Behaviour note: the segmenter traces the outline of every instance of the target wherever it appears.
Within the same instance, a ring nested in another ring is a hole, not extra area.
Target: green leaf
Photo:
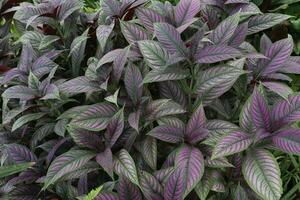
[[[35,162],[27,162],[29,163],[14,164],[16,165],[1,166],[0,169],[0,178],[1,178],[15,174],[23,171],[29,168],[35,164]]]
[[[118,155],[118,157],[115,157],[114,162],[114,169],[117,174],[122,175],[126,177],[133,183],[137,185],[139,185],[139,181],[137,171],[134,160],[132,158],[128,152],[124,149],[121,149]]]
[[[88,194],[84,199],[85,200],[94,200],[101,191],[103,187],[102,185],[90,191]]]
[[[12,129],[12,131],[14,131],[19,128],[25,124],[27,124],[27,123],[32,121],[37,120],[43,117],[46,113],[40,112],[38,113],[33,113],[24,115],[17,119],[14,123]]]
[[[280,169],[276,160],[272,154],[268,151],[263,149],[258,149],[249,151],[243,162],[242,168],[242,172],[247,183],[262,199],[267,200],[279,200],[283,191],[282,190],[282,182],[280,176]]]

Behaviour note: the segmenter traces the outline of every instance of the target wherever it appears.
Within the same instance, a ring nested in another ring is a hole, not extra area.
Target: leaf
[[[163,188],[156,178],[148,172],[140,170],[139,176],[140,176],[140,186],[144,195],[147,200],[153,200],[151,199],[159,200],[163,200]]]
[[[19,144],[8,144],[7,148],[7,152],[10,158],[14,163],[18,164],[28,162],[35,162],[38,160],[35,154],[30,151],[27,147]]]
[[[114,113],[116,112],[116,108],[110,104],[104,103],[100,103],[92,105],[91,105],[76,116],[70,123],[72,126],[89,130],[94,131],[99,131],[105,129]]]
[[[83,150],[71,150],[67,152],[62,154],[53,161],[49,167],[47,173],[42,190],[46,190],[49,186],[53,184],[61,178],[77,170],[86,164],[89,160],[95,156],[94,152]]]
[[[180,148],[176,156],[175,164],[175,168],[181,169],[181,173],[183,173],[183,177],[184,196],[186,196],[191,192],[201,179],[203,175],[204,171],[204,160],[203,156],[201,152],[198,148],[191,146],[185,145],[181,148]]]
[[[241,53],[236,49],[229,46],[223,46],[216,45],[218,46],[207,46],[197,51],[195,57],[197,59],[197,63],[214,63],[230,59],[238,57],[242,56],[241,55]]]
[[[127,22],[125,21],[121,21],[121,29],[123,34],[125,38],[129,44],[134,43],[141,40],[147,40],[148,38],[148,36],[145,30],[140,26],[133,23]]]
[[[157,142],[155,138],[150,137],[146,137],[144,141],[142,142],[141,149],[141,153],[144,159],[149,166],[154,170],[156,170],[157,166]]]
[[[213,186],[215,182],[217,177],[216,177],[217,175],[215,170],[205,170],[205,172],[201,181],[196,185],[195,190],[196,193],[201,200],[206,200],[209,193]]]
[[[240,46],[244,41],[246,39],[248,28],[248,22],[245,22],[243,23],[239,25],[238,25],[230,39],[229,38],[228,45],[236,48]]]
[[[294,92],[293,91],[290,87],[285,84],[277,82],[273,82],[265,81],[267,82],[262,82],[263,87],[264,86],[273,92],[277,94],[283,98],[287,100],[289,96],[290,95]]]
[[[199,77],[197,78],[197,82],[194,89],[195,93],[199,95],[199,96],[203,101],[204,104],[211,101],[220,96],[230,89],[239,76],[245,72],[241,69],[237,68],[228,66],[219,66],[215,67],[211,67],[201,73]]]
[[[81,62],[83,61],[84,57],[85,50],[86,44],[88,37],[88,33],[89,29],[87,29],[83,34],[75,38],[72,42],[70,49],[69,58],[71,55],[72,67],[72,73],[74,77],[78,76],[79,75]]]
[[[273,137],[272,135],[272,140],[274,145],[281,150],[287,153],[299,154],[300,152],[300,133],[299,129],[293,128],[289,128],[287,129],[278,131]]]
[[[140,115],[140,111],[135,111],[137,112],[130,113],[128,117],[128,122],[131,127],[136,131],[139,132],[139,127]]]
[[[142,97],[143,89],[143,81],[141,73],[138,67],[132,64],[129,64],[127,67],[124,78],[125,86],[127,93],[132,101],[134,105],[138,105],[140,102]]]
[[[106,148],[103,152],[98,153],[96,156],[96,160],[98,164],[102,167],[109,176],[113,178],[113,156],[110,148]]]
[[[150,121],[152,120],[156,120],[157,119],[165,116],[179,114],[187,112],[178,104],[171,100],[167,99],[157,99],[159,100],[155,100],[149,103],[146,108],[146,119]]]
[[[109,0],[104,0],[100,2],[101,7],[106,15],[109,16],[118,16],[120,14],[121,8],[121,2],[117,1]]]
[[[268,58],[262,59],[258,62],[258,67],[260,77],[261,76],[268,75],[274,73],[279,70],[282,66],[288,59],[293,50],[293,41],[291,37],[286,38],[288,39],[283,39],[276,42],[271,45],[266,51],[264,55]]]
[[[85,147],[90,149],[97,150],[101,149],[103,146],[102,138],[98,136],[95,132],[93,132],[86,130],[78,128],[69,127],[68,130],[69,133],[71,137],[76,144],[81,147]]]
[[[234,15],[228,17],[219,24],[209,35],[208,39],[212,41],[214,45],[222,45],[227,44],[230,39],[233,35],[238,25],[240,17],[240,13],[238,13]]]
[[[154,30],[154,23],[159,22],[164,22],[166,21],[165,17],[160,14],[154,10],[149,8],[143,7],[141,7],[136,10],[136,14],[138,18],[147,29],[151,32],[155,31]]]
[[[58,17],[61,22],[62,22],[68,18],[71,14],[78,10],[80,10],[80,9],[83,5],[83,3],[79,1],[73,0],[68,0],[70,1],[65,1],[60,5],[59,10],[59,15]]]
[[[285,125],[296,121],[300,119],[300,96],[298,95],[292,95],[287,99],[289,100],[284,100],[280,101],[276,104],[273,107],[270,115],[272,119],[272,124],[280,127]]]
[[[252,102],[252,96],[250,96],[247,100],[242,108],[239,118],[239,124],[242,129],[249,133],[252,133],[255,127],[254,126],[252,119],[252,108],[251,110]]]
[[[175,19],[177,27],[182,25],[186,23],[190,20],[200,11],[200,1],[194,0],[180,0],[175,9]]]
[[[117,112],[112,118],[108,124],[107,127],[107,129],[105,133],[105,138],[108,146],[111,147],[114,145],[122,133],[124,128],[124,112],[123,108]]]
[[[133,183],[137,185],[139,185],[139,183],[136,166],[134,161],[130,155],[125,149],[121,149],[118,155],[119,156],[114,159],[114,169],[117,174],[124,176],[130,180]]]
[[[94,200],[96,197],[101,191],[103,187],[103,185],[100,186],[90,191],[84,199],[85,200]]]
[[[0,178],[3,178],[20,172],[24,171],[29,168],[33,166],[36,163],[32,162],[27,162],[29,163],[24,163],[12,165],[2,166],[0,168]]]
[[[235,131],[231,133],[230,133],[222,138],[216,145],[213,150],[212,157],[212,159],[222,158],[223,157],[237,153],[243,151],[249,147],[252,143],[253,141],[252,136],[241,131]]]
[[[104,52],[106,45],[108,39],[110,35],[113,30],[115,24],[114,23],[114,22],[109,25],[99,25],[96,30],[96,34],[98,41],[100,44],[100,46],[103,52]]]
[[[202,103],[194,112],[191,117],[187,124],[185,132],[185,136],[186,140],[192,144],[195,144],[206,137],[208,134],[208,130],[205,129],[206,121],[205,113],[203,108]]]
[[[94,199],[97,200],[119,200],[119,198],[117,194],[113,193],[101,193]]]
[[[242,166],[242,172],[246,181],[251,188],[262,198],[266,200],[279,200],[281,196],[282,192],[282,182],[280,176],[280,170],[277,162],[271,153],[266,150],[260,149],[256,149],[258,150],[253,150],[247,154]]]
[[[120,200],[141,200],[142,198],[142,196],[140,192],[138,187],[132,183],[125,177],[121,176],[119,179],[118,188],[118,195]]]
[[[6,98],[10,99],[14,98],[15,99],[28,100],[36,98],[38,95],[37,91],[32,89],[25,86],[17,85],[18,86],[13,86],[5,90],[2,94],[2,98]]]
[[[267,14],[258,15],[251,17],[248,23],[248,30],[247,34],[250,35],[272,27],[290,18],[292,16],[276,13],[265,13]]]
[[[251,109],[252,111],[252,117],[253,123],[257,129],[261,129],[260,128],[267,130],[270,130],[271,126],[270,121],[270,114],[269,110],[268,105],[265,98],[264,97],[258,89],[259,88],[255,87],[253,92]]]
[[[159,89],[161,98],[170,99],[171,99],[181,105],[185,107],[186,107],[187,102],[187,98],[184,92],[181,88],[177,82],[173,81],[167,81],[163,82],[160,82],[159,85]]]
[[[81,93],[85,93],[99,91],[102,89],[99,87],[99,83],[98,83],[95,81],[90,80],[88,77],[84,76],[80,76],[65,82],[58,86],[60,91],[67,94],[71,94],[73,95]]]
[[[17,119],[14,123],[12,127],[12,131],[14,131],[26,124],[33,121],[37,120],[41,118],[45,115],[46,115],[46,113],[40,112],[38,113],[32,113],[24,115]]]
[[[147,135],[149,135],[160,140],[170,143],[178,143],[183,142],[184,138],[183,137],[184,130],[179,127],[172,126],[168,125],[160,125],[151,130]]]
[[[145,60],[149,65],[152,69],[160,69],[163,67],[167,66],[167,63],[169,59],[169,55],[166,49],[161,46],[158,42],[149,40],[138,41],[139,48]]]
[[[124,67],[127,61],[130,50],[130,46],[125,48],[118,54],[113,62],[113,69],[112,73],[114,80],[114,81],[118,82],[120,79],[123,72]]]
[[[179,33],[176,29],[176,28],[171,25],[167,23],[155,23],[154,26],[155,34],[160,43],[171,53],[175,53],[179,54],[184,57],[187,55],[187,50],[181,38]]]
[[[184,182],[183,177],[184,179],[184,174],[182,168],[177,168],[169,177],[166,183],[164,191],[164,200],[183,200],[184,188]]]
[[[147,73],[143,80],[143,83],[161,82],[163,81],[178,80],[183,79],[189,76],[189,72],[188,69],[185,68],[185,69],[180,66],[171,66],[164,69],[154,69]]]
[[[57,121],[57,122],[54,128],[54,132],[58,135],[64,137],[65,135],[66,127],[69,121],[65,119],[64,119]]]

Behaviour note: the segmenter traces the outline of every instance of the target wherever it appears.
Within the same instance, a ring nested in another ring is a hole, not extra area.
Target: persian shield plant
[[[280,169],[275,152],[300,155],[300,129],[296,126],[300,116],[300,95],[290,88],[292,80],[289,74],[300,74],[300,58],[293,55],[293,39],[290,35],[273,42],[265,33],[274,26],[292,17],[287,15],[261,12],[257,5],[247,0],[180,0],[176,6],[166,2],[139,0],[103,0],[99,1],[53,0],[37,0],[32,2],[0,1],[0,56],[2,119],[0,135],[0,194],[4,199],[21,200],[52,200],[56,199],[69,200],[123,200],[244,199],[279,200],[283,193]]]

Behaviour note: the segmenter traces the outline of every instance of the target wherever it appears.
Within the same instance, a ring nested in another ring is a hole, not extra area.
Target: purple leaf
[[[60,91],[67,94],[71,94],[73,95],[81,93],[86,93],[91,92],[100,91],[101,89],[98,82],[90,80],[88,77],[84,76],[80,76],[65,82],[58,86]]]
[[[18,144],[9,144],[7,147],[7,152],[10,158],[14,163],[18,164],[28,162],[36,162],[37,160],[37,159],[36,155],[32,152],[25,146]]]
[[[98,41],[100,44],[102,51],[104,51],[106,46],[107,41],[113,29],[115,24],[113,23],[109,24],[111,25],[99,25],[96,30],[96,34]]]
[[[102,167],[109,176],[113,178],[113,156],[110,148],[106,148],[103,152],[97,153],[96,158],[97,163]]]
[[[267,49],[268,49],[272,46],[272,42],[269,37],[265,34],[263,34],[260,40],[260,53],[261,51],[264,55],[266,53]]]
[[[253,93],[251,107],[252,113],[252,117],[253,123],[257,129],[261,129],[260,128],[267,130],[270,130],[271,126],[270,121],[270,114],[269,110],[268,105],[264,97],[261,93],[257,87],[255,87]]]
[[[273,92],[277,94],[285,99],[288,99],[288,96],[292,94],[293,92],[293,91],[290,87],[283,83],[276,82],[272,82],[266,81],[267,82],[262,82],[263,87],[264,86]]]
[[[177,168],[169,177],[166,183],[164,191],[164,200],[183,200],[184,190],[184,179],[183,181],[184,176],[183,169],[181,168]]]
[[[287,99],[289,100],[283,100],[274,105],[271,112],[272,122],[275,125],[279,128],[285,125],[296,121],[300,119],[300,96],[298,95],[292,95]]]
[[[122,176],[119,179],[118,188],[118,192],[119,200],[141,200],[142,198],[142,196],[140,192],[138,187],[132,183],[126,177]]]
[[[19,85],[15,86],[14,86],[7,89],[2,93],[2,98],[6,98],[10,99],[12,98],[24,100],[28,100],[33,99],[37,97],[38,97],[38,92],[36,90],[29,88],[25,86]]]
[[[177,154],[175,162],[176,168],[180,169],[181,173],[183,174],[182,178],[184,190],[184,196],[186,196],[195,187],[202,177],[204,172],[204,160],[203,156],[201,152],[198,148],[186,145],[185,145],[181,148],[180,148]]]
[[[268,49],[266,49],[265,55],[268,59],[261,59],[258,63],[259,76],[260,75],[266,75],[274,73],[279,70],[282,66],[287,60],[293,50],[293,41],[291,37],[288,37],[290,38],[280,40],[271,45]]]
[[[162,200],[164,199],[162,194],[163,192],[163,188],[155,177],[149,173],[141,170],[139,175],[140,177],[140,182],[142,191],[144,195],[147,200]]]
[[[183,142],[183,137],[184,129],[183,129],[179,127],[167,125],[160,125],[162,126],[158,126],[151,130],[147,135],[149,135],[160,140],[170,143],[178,143]]]
[[[155,31],[154,30],[154,23],[160,22],[164,22],[166,21],[165,17],[160,14],[154,10],[147,8],[138,8],[136,14],[138,18],[147,29],[151,32]]]
[[[102,1],[101,2],[101,7],[104,12],[107,16],[119,16],[121,11],[121,2],[113,0],[104,0]]]
[[[78,128],[69,127],[68,130],[68,131],[70,135],[73,140],[78,146],[85,147],[95,150],[99,150],[99,149],[103,148],[104,145],[101,138],[94,132]]]
[[[176,29],[176,28],[171,25],[167,23],[156,23],[154,24],[155,34],[161,44],[171,53],[177,53],[184,57],[187,55],[187,50],[183,41],[179,33]]]
[[[186,23],[194,17],[200,10],[200,1],[194,0],[180,0],[175,9],[175,17],[176,25],[179,26],[180,26]]]
[[[181,105],[185,106],[187,102],[186,96],[182,90],[179,86],[175,81],[167,81],[159,83],[159,87],[161,98],[171,99],[176,102],[180,104]]]
[[[113,62],[113,72],[112,70],[113,80],[117,82],[118,82],[121,77],[125,64],[127,61],[130,50],[130,48],[128,47],[126,47],[118,54]]]
[[[81,128],[93,131],[99,131],[105,129],[111,118],[114,114],[116,112],[116,108],[110,104],[104,103],[99,103],[97,104],[91,105],[89,106],[80,113],[72,120],[70,124],[75,127]]]
[[[100,195],[99,193],[95,199],[96,200],[119,200],[119,198],[117,194],[113,193],[102,193],[101,191]]]
[[[236,48],[240,46],[244,41],[246,37],[248,28],[248,23],[246,22],[244,23],[243,23],[239,25],[238,26],[231,37],[228,42],[228,45]]]
[[[63,154],[62,154],[53,161],[49,167],[47,173],[42,190],[44,190],[64,176],[66,176],[71,173],[77,170],[87,164],[89,160],[95,156],[95,154],[89,151],[83,150],[71,150],[67,152]]]
[[[123,21],[121,21],[121,29],[124,36],[128,43],[131,44],[141,40],[145,40],[149,39],[149,38],[145,30],[140,26],[129,22]]]
[[[248,23],[248,30],[247,34],[250,35],[272,27],[275,25],[280,23],[290,18],[292,16],[276,13],[265,13],[267,14],[258,15],[251,17]]]
[[[230,39],[233,35],[238,25],[240,17],[238,12],[237,14],[230,16],[224,20],[210,33],[209,38],[215,45],[222,45],[227,44]]]
[[[164,168],[156,171],[155,170],[154,175],[158,181],[162,184],[165,184],[171,174],[173,173],[174,169],[173,167],[167,167],[169,168]]]
[[[139,127],[140,115],[140,111],[135,111],[137,112],[130,113],[128,117],[128,122],[131,127],[136,131],[139,132]]]
[[[274,145],[281,150],[287,153],[299,154],[300,152],[300,130],[295,128],[290,128],[288,129],[282,130],[277,132],[273,137],[272,135],[272,140]]]
[[[48,153],[46,160],[47,165],[49,165],[53,158],[56,152],[61,146],[62,145],[67,141],[67,138],[62,138],[64,139],[60,139],[53,147]]]
[[[127,67],[124,79],[125,85],[126,90],[129,96],[134,104],[137,105],[140,103],[142,97],[143,87],[142,76],[140,71],[138,67],[132,64],[129,64]]]
[[[214,63],[230,59],[234,58],[239,57],[242,55],[238,50],[232,47],[228,46],[221,45],[217,45],[215,46],[207,46],[201,49],[198,49],[195,55],[195,59],[197,60],[197,63]]]
[[[197,109],[192,115],[189,121],[188,122],[185,132],[185,136],[186,140],[192,144],[196,144],[197,143],[208,135],[208,131],[205,127],[206,122],[205,113],[202,105],[200,105]]]
[[[253,141],[252,136],[241,131],[235,131],[231,133],[230,133],[222,138],[216,145],[214,148],[212,155],[212,159],[214,159],[223,157],[237,153],[243,151],[249,147],[252,143]]]
[[[252,106],[251,108],[252,102],[252,96],[250,96],[245,103],[240,114],[239,119],[239,124],[242,129],[249,133],[252,133],[254,130],[255,129],[252,118]]]
[[[107,129],[105,133],[105,138],[108,146],[111,147],[114,145],[122,133],[123,132],[124,124],[124,116],[123,109],[121,109],[113,116],[111,120],[107,126]]]
[[[17,200],[35,200],[39,198],[40,186],[36,184],[27,184],[29,185],[22,184],[24,185],[19,185],[19,186],[14,188],[13,190],[9,192],[9,198]]]

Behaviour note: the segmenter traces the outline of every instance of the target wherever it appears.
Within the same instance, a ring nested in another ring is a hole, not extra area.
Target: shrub
[[[273,153],[280,151],[291,154],[300,154],[300,130],[294,124],[300,117],[300,96],[289,87],[291,80],[288,74],[300,74],[300,57],[291,56],[293,49],[293,40],[290,35],[277,41],[271,41],[267,35],[259,33],[290,18],[288,15],[269,13],[262,14],[256,4],[243,0],[212,1],[182,0],[175,6],[161,2],[102,0],[99,5],[91,0],[86,2],[94,8],[84,8],[80,0],[43,0],[15,5],[15,1],[2,1],[0,40],[0,61],[2,92],[1,160],[0,172],[2,197],[10,199],[76,199],[119,200],[250,199],[279,200],[283,192],[279,166]]]

